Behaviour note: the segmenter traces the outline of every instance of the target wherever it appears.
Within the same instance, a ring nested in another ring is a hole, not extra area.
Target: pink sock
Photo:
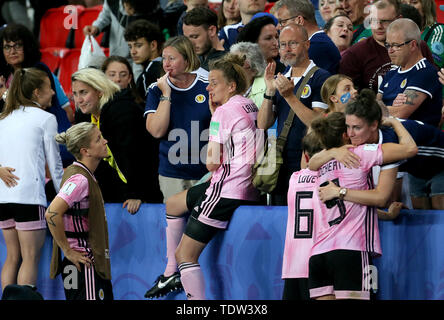
[[[167,225],[166,231],[167,253],[167,260],[168,260],[166,268],[164,272],[164,276],[169,276],[173,274],[178,271],[177,264],[175,257],[175,252],[177,248],[185,229],[186,223],[186,219],[183,217],[178,217],[166,215]]]
[[[196,264],[184,262],[179,265],[179,268],[181,276],[181,282],[184,289],[187,295],[187,300],[205,300],[205,284],[203,274],[199,264]]]

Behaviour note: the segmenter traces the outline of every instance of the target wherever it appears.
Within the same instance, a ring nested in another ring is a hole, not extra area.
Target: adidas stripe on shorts
[[[368,252],[351,250],[334,250],[327,252],[311,256],[309,263],[309,282],[310,298],[315,298],[327,295],[335,295],[337,299],[351,299],[370,300],[371,277],[368,275],[371,271],[371,259]]]

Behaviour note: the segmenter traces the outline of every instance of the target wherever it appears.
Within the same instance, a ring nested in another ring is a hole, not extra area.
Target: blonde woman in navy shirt
[[[159,183],[165,202],[169,197],[194,185],[207,171],[204,160],[201,155],[205,154],[204,148],[208,140],[207,130],[210,124],[211,114],[208,107],[208,93],[206,89],[208,82],[208,72],[199,67],[200,63],[190,40],[184,36],[177,36],[169,39],[164,45],[162,56],[165,74],[149,87],[145,110],[147,131],[154,137],[160,139],[159,152]]]

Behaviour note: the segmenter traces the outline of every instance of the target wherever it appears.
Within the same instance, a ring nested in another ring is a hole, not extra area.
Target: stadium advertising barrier
[[[260,207],[244,206],[237,209],[227,230],[218,234],[205,249],[199,261],[206,279],[206,294],[208,299],[229,300],[281,300],[284,282],[281,278],[282,258],[285,236],[287,213],[287,207]],[[373,287],[377,290],[377,298],[382,300],[399,299],[444,299],[444,255],[440,247],[444,240],[444,214],[440,211],[403,210],[395,221],[379,221],[383,256],[374,260],[375,268],[372,268],[372,276],[378,278],[378,283],[372,282]],[[164,204],[143,204],[136,215],[131,215],[119,204],[106,204],[106,208],[109,230],[113,288],[115,300],[143,300],[145,293],[164,270],[166,263],[165,208]],[[49,268],[52,245],[52,239],[49,232],[42,252],[37,287],[45,299],[64,299],[63,284],[60,276],[55,280],[49,279]],[[0,235],[0,269],[6,257],[6,249],[3,237]],[[186,299],[185,294],[181,292],[161,299]]]

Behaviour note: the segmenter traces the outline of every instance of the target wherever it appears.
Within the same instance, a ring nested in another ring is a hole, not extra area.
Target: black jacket
[[[127,184],[119,187],[124,194],[123,200],[130,199],[140,199],[145,202],[156,203],[160,203],[164,200],[158,184],[158,141],[149,134],[146,129],[142,110],[135,102],[130,90],[124,89],[116,94],[113,99],[102,107],[100,118],[100,129],[104,138],[108,141],[108,145],[119,168],[127,180]],[[98,174],[97,178],[102,187],[100,180],[105,180],[109,181],[110,177]],[[121,202],[122,198],[112,201],[113,202]],[[106,187],[117,188],[116,184]],[[105,201],[111,202],[108,198]]]

